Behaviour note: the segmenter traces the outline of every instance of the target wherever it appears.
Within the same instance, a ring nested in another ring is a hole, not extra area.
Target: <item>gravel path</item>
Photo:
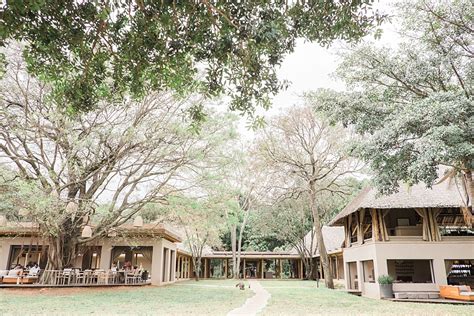
[[[255,295],[247,299],[245,303],[242,306],[231,311],[227,314],[228,316],[241,315],[255,315],[259,312],[263,310],[267,304],[268,300],[270,299],[271,295],[265,288],[263,288],[259,282],[255,280],[248,280],[250,288],[255,294]]]

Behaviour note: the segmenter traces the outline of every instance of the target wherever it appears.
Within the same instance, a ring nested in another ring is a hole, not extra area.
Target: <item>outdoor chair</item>
[[[104,270],[95,270],[94,273],[95,276],[97,281],[97,284],[108,284],[108,273]]]
[[[141,278],[141,270],[138,270],[130,274],[126,274],[126,283],[129,284],[133,284],[140,283],[142,279]]]
[[[67,268],[69,269],[64,269],[63,271],[58,273],[57,280],[56,284],[66,285],[71,283],[71,280],[73,276],[73,269]]]

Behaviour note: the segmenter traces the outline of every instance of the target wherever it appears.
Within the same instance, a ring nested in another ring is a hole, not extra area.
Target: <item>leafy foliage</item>
[[[372,0],[352,1],[302,1],[292,2],[260,0],[239,2],[198,0],[182,1],[117,0],[113,1],[31,0],[27,1],[8,1],[0,13],[0,45],[4,46],[10,39],[26,43],[24,53],[31,73],[53,84],[55,98],[71,112],[88,111],[96,107],[100,100],[121,100],[124,95],[142,96],[152,90],[170,90],[183,94],[194,90],[213,96],[224,93],[232,98],[231,108],[252,115],[255,105],[268,108],[269,96],[279,91],[284,85],[276,76],[275,70],[281,63],[284,56],[294,50],[296,37],[327,44],[335,39],[358,39],[383,18],[371,8]],[[194,119],[202,118],[202,107],[195,106],[192,113]]]
[[[359,134],[363,136],[352,148],[353,154],[369,163],[375,174],[375,184],[385,193],[396,191],[401,180],[413,184],[424,181],[429,187],[435,182],[439,165],[448,165],[461,174],[464,187],[468,189],[474,167],[474,98],[474,53],[472,49],[474,41],[472,1],[461,0],[451,2],[427,1],[407,1],[399,3],[398,8],[403,21],[401,33],[403,40],[398,49],[380,48],[370,44],[362,44],[346,54],[336,74],[348,84],[351,91],[346,93],[324,90],[309,94],[316,109],[325,112],[331,119],[352,127]]]

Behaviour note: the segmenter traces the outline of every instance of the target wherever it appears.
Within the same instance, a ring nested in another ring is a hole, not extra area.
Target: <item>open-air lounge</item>
[[[48,269],[46,265],[48,252],[48,245],[40,240],[37,227],[29,224],[13,224],[0,228],[0,274],[0,286],[17,285],[62,286],[92,286],[117,285],[164,284],[175,281],[175,271],[177,243],[181,241],[180,237],[173,232],[161,225],[147,224],[142,227],[135,227],[121,226],[114,234],[98,240],[92,245],[86,245],[78,250],[76,257],[67,268],[60,270]]]

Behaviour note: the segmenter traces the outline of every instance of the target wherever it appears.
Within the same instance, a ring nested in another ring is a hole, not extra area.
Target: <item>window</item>
[[[393,209],[388,212],[385,220],[389,236],[422,236],[422,219],[414,209]]]
[[[8,263],[7,269],[13,268],[15,265],[20,264],[25,267],[34,263],[38,263],[41,269],[45,268],[47,260],[47,251],[48,247],[38,246],[34,245],[26,246],[15,245],[11,246],[10,255],[10,259]]]
[[[474,259],[458,259],[456,260],[445,260],[446,271],[447,277],[447,281],[448,285],[467,285],[474,289]]]
[[[364,276],[364,282],[369,283],[375,283],[374,269],[374,265],[373,260],[369,260],[365,261],[362,261],[362,264]]]
[[[432,264],[432,260],[387,260],[388,271],[389,275],[394,278],[394,282],[403,283],[434,283]]]

